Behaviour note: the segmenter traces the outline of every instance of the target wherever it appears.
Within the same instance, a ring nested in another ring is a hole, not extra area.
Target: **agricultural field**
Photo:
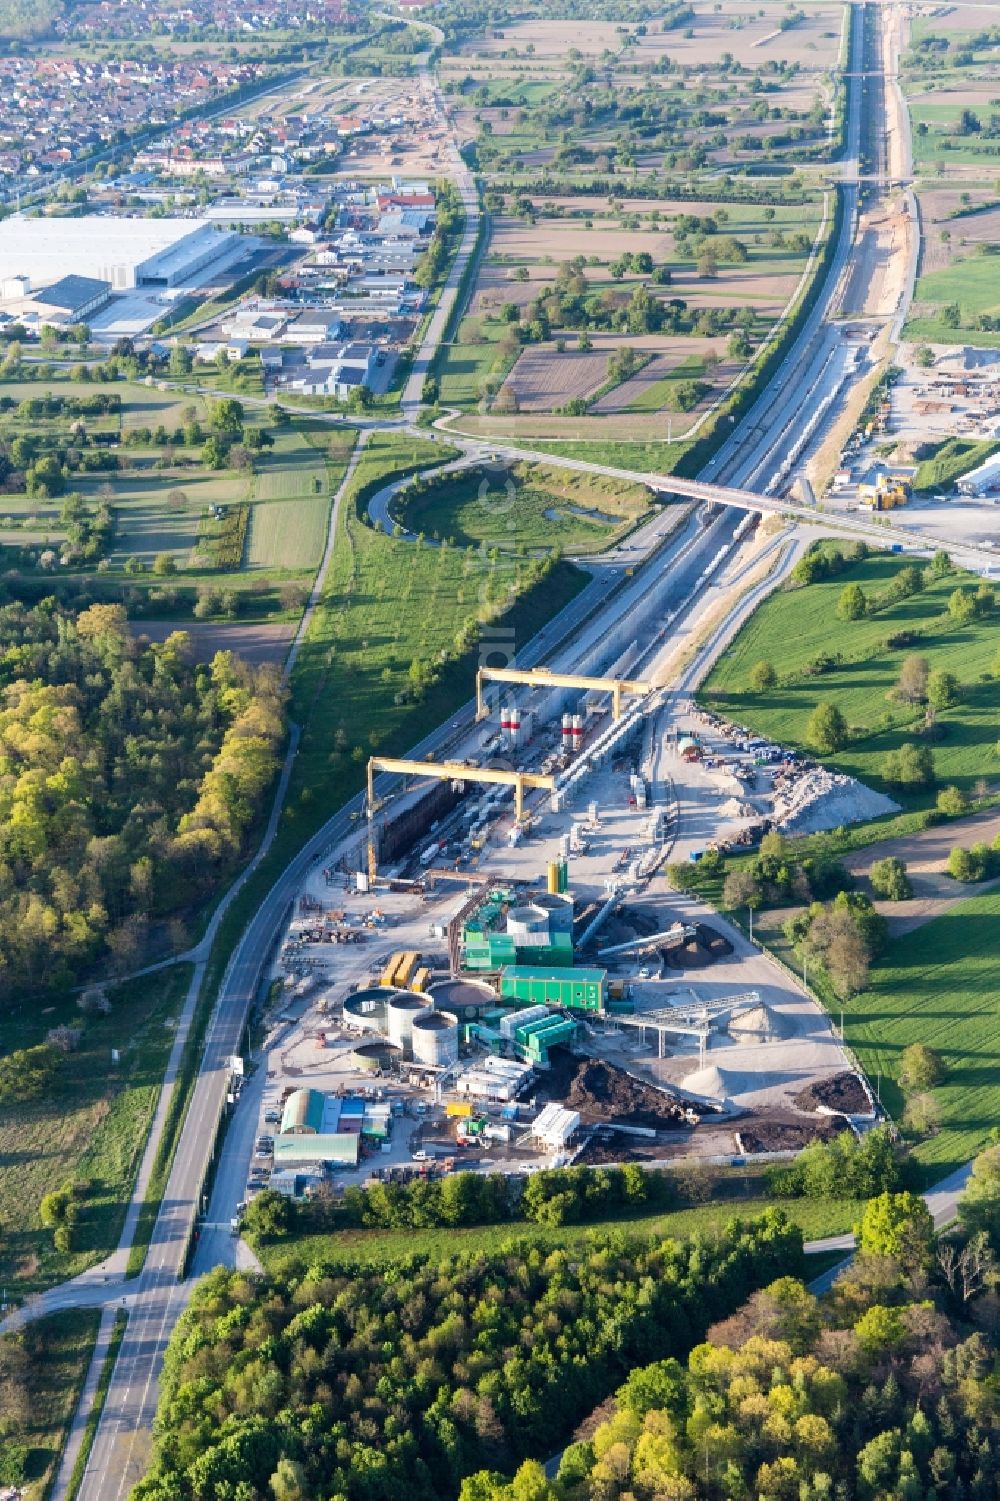
[[[819,702],[836,704],[851,727],[846,747],[826,760],[907,805],[924,806],[933,799],[933,790],[910,792],[884,784],[882,770],[886,753],[918,738],[925,711],[898,703],[890,697],[904,657],[915,652],[927,658],[931,668],[953,673],[961,686],[959,702],[938,712],[935,737],[930,741],[938,784],[953,784],[972,795],[981,779],[1000,776],[996,750],[1000,703],[1000,679],[994,673],[1000,638],[1000,618],[995,613],[957,626],[947,612],[949,596],[960,584],[972,590],[979,581],[955,571],[938,579],[928,578],[924,590],[857,621],[838,620],[837,602],[846,583],[858,583],[869,598],[886,589],[904,564],[878,553],[835,576],[806,586],[781,588],[762,604],[712,671],[701,692],[702,699],[775,741],[794,746],[804,745],[808,716]],[[749,685],[750,668],[759,660],[771,661],[780,679],[774,691],[754,692]]]
[[[562,196],[519,214],[493,214],[490,247],[482,260],[467,316],[439,362],[439,401],[500,419],[517,415],[512,433],[544,434],[536,419],[547,414],[552,436],[587,436],[588,428],[563,429],[562,417],[656,416],[673,409],[677,433],[687,431],[722,395],[751,358],[797,290],[822,218],[822,202],[806,196],[801,203],[773,205],[651,198],[623,203],[594,195]],[[656,362],[655,375],[643,379],[642,366]],[[678,386],[684,381],[698,389],[679,395]],[[617,360],[622,350],[630,351],[630,365]],[[652,436],[639,425],[632,437]]]
[[[41,1044],[52,1027],[85,1022],[81,1046],[63,1059],[53,1090],[44,1101],[0,1108],[0,1222],[5,1227],[0,1243],[0,1282],[20,1299],[77,1274],[109,1253],[117,1244],[131,1187],[155,1107],[177,1016],[190,979],[190,965],[181,965],[109,990],[110,1014],[82,1016],[73,995],[61,997],[42,1011],[28,1000],[8,1009],[0,1023],[0,1048],[5,1052]],[[52,1231],[41,1226],[38,1210],[43,1195],[73,1180],[87,1181],[71,1252],[56,1251]],[[120,1050],[120,1064],[111,1064],[112,1048]]]
[[[998,80],[1000,76],[1000,33],[995,26],[996,16],[986,7],[956,5],[939,8],[934,15],[915,15],[910,22],[908,42],[901,59],[901,77],[912,117],[914,165],[924,178],[919,194],[936,185],[932,179],[943,179],[942,186],[953,188],[957,174],[963,185],[976,186],[977,175],[990,182],[997,169],[998,149],[994,126]]]
[[[925,339],[935,343],[982,343],[981,334],[1000,331],[1000,260],[995,254],[979,252],[955,258],[949,264],[920,276],[916,286],[912,315],[905,328],[906,337]],[[957,324],[947,310],[958,306],[959,320]]]
[[[629,487],[608,479],[531,465],[516,465],[504,473],[492,470],[458,474],[431,481],[428,489],[398,508],[400,521],[407,530],[435,538],[447,537],[455,546],[497,546],[506,552],[525,550],[532,553],[558,547],[566,554],[583,554],[604,549],[648,511],[650,494],[638,485]]]

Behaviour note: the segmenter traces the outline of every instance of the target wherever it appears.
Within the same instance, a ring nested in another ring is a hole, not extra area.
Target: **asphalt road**
[[[81,1501],[120,1501],[145,1468],[156,1401],[156,1384],[167,1340],[192,1284],[178,1281],[226,1094],[229,1057],[236,1051],[267,960],[280,934],[286,914],[309,867],[340,842],[359,837],[353,814],[361,809],[357,797],[326,824],[295,857],[269,891],[229,961],[209,1028],[204,1056],[142,1276],[122,1292],[132,1309],[80,1495]],[[593,465],[599,472],[656,482],[665,490],[711,500],[731,500],[736,506],[789,511],[784,503],[767,504],[736,489],[782,460],[781,440],[796,417],[803,422],[817,395],[808,371],[815,358],[814,341],[850,252],[856,189],[847,186],[849,210],[825,290],[794,349],[744,421],[711,464],[703,482],[681,482]],[[537,662],[568,633],[580,632],[568,653],[573,657],[607,622],[585,624],[615,584],[622,586],[607,614],[629,608],[650,586],[650,576],[671,565],[661,560],[624,585],[625,569],[657,546],[671,517],[658,516],[630,540],[621,554],[597,568],[595,580],[517,656],[524,666]],[[466,215],[465,234],[448,283],[428,328],[403,397],[404,416],[415,416],[426,369],[446,324],[479,225],[475,186],[462,166],[459,178]],[[225,1155],[207,1218],[210,1226],[193,1259],[196,1272],[232,1256],[231,1238],[226,1237],[227,1205],[246,1167],[237,1140]],[[690,550],[675,582],[680,593],[740,518],[731,511],[716,520]],[[413,748],[414,757],[437,752],[457,735],[450,720]],[[849,138],[857,145],[859,91],[852,82]],[[530,452],[508,447],[493,450],[510,457],[532,456]],[[458,717],[465,725],[471,718],[471,704]],[[549,464],[561,462],[548,454],[537,456]]]

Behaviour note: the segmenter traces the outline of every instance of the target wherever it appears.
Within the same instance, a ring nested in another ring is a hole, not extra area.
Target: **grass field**
[[[325,1260],[371,1266],[416,1255],[440,1256],[491,1251],[514,1240],[544,1249],[580,1246],[592,1238],[618,1232],[657,1238],[720,1231],[733,1216],[748,1218],[774,1205],[776,1201],[758,1193],[687,1209],[551,1229],[523,1222],[507,1225],[452,1229],[392,1231],[346,1231],[335,1234],[304,1236],[289,1242],[262,1246],[260,1256],[269,1270],[312,1265]],[[780,1206],[793,1222],[800,1225],[807,1240],[850,1231],[863,1206],[856,1200],[782,1200]]]
[[[180,965],[113,990],[111,1015],[87,1018],[81,1047],[65,1059],[49,1099],[0,1110],[0,1221],[5,1229],[0,1242],[0,1280],[9,1292],[21,1298],[80,1272],[116,1246],[138,1162],[146,1139],[173,1036],[173,1024],[190,979],[190,966]],[[72,997],[64,997],[41,1009],[26,999],[17,1010],[10,1008],[0,1024],[0,1047],[4,1052],[41,1043],[50,1027],[83,1019]],[[55,1251],[51,1231],[41,1228],[37,1209],[43,1194],[73,1178],[91,1180],[77,1227],[78,1249],[68,1255]],[[121,1063],[111,1064],[111,1048],[120,1049]]]
[[[958,258],[949,265],[920,277],[915,288],[915,302],[942,306],[956,302],[962,310],[963,321],[982,313],[993,315],[1000,313],[1000,259],[993,255],[980,254]]]
[[[24,1501],[42,1501],[50,1492],[51,1483],[65,1442],[66,1434],[86,1373],[100,1321],[100,1311],[96,1309],[70,1309],[54,1314],[27,1326],[22,1337],[29,1362],[28,1396],[29,1410],[27,1422],[23,1428],[18,1424],[12,1438],[28,1447],[25,1477]]]
[[[941,1132],[915,1149],[932,1182],[969,1159],[986,1144],[993,1129],[1000,1126],[1000,1033],[997,1026],[997,997],[1000,992],[1000,890],[973,895],[947,913],[891,944],[884,959],[874,968],[869,989],[845,1006],[846,1037],[871,1079],[881,1077],[883,1097],[891,1113],[898,1118],[904,1101],[896,1082],[902,1050],[912,1042],[922,1042],[940,1052],[948,1070],[945,1082],[934,1092],[942,1110]]]
[[[583,553],[604,548],[647,509],[645,495],[635,486],[635,496],[622,496],[611,481],[598,482],[591,476],[568,476],[585,481],[578,494],[566,484],[567,476],[553,470],[561,494],[542,488],[546,473],[529,468],[525,474],[516,468],[496,477],[486,489],[479,473],[445,476],[430,489],[401,508],[400,519],[408,530],[450,539],[457,546],[479,545],[511,551],[559,548],[572,553]]]
[[[499,351],[499,342],[504,331],[503,326],[488,319],[465,320],[459,327],[455,340],[443,348],[443,355],[437,368],[440,387],[440,404],[464,407],[474,406],[479,399],[484,383],[492,375],[497,386],[515,360],[513,355],[508,361]],[[474,328],[480,341],[472,342],[470,336]]]
[[[328,495],[252,505],[245,566],[250,569],[315,570],[321,559],[326,538],[330,499]]]
[[[914,488],[919,491],[932,491],[953,485],[957,479],[983,463],[1000,449],[1000,443],[987,441],[979,442],[966,439],[954,438],[941,443],[932,457],[921,462],[914,477]]]
[[[969,576],[953,573],[933,582],[921,593],[855,623],[836,619],[837,599],[846,582],[858,582],[870,597],[886,586],[903,564],[885,555],[873,555],[835,578],[799,588],[777,590],[755,613],[707,679],[701,697],[766,736],[787,745],[803,745],[808,716],[818,702],[832,702],[841,709],[853,730],[849,745],[829,761],[881,790],[880,769],[885,753],[912,739],[921,714],[887,699],[904,657],[914,650],[926,656],[932,667],[954,672],[964,688],[961,703],[938,714],[942,738],[932,746],[938,780],[971,791],[977,780],[1000,772],[995,750],[1000,712],[1000,681],[989,674],[1000,643],[1000,623],[996,616],[958,627],[944,614],[948,597],[956,585],[975,583]],[[772,662],[780,678],[777,689],[757,695],[747,686],[751,665],[762,659]],[[807,675],[806,668],[818,655],[844,653],[842,664],[818,677]],[[903,630],[916,635],[911,645],[890,650],[886,639]],[[926,803],[931,793],[914,795],[913,803]]]
[[[655,381],[629,403],[628,410],[634,412],[661,411],[669,406],[671,391],[677,381],[700,379],[704,373],[704,363],[700,358],[692,357],[683,361],[667,375]]]

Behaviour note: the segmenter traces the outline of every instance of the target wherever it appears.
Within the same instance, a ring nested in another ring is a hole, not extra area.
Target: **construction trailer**
[[[607,970],[584,967],[561,970],[546,969],[523,965],[510,965],[502,970],[500,985],[500,997],[530,1005],[545,1005],[563,1009],[602,1013],[605,1009],[607,982]]]

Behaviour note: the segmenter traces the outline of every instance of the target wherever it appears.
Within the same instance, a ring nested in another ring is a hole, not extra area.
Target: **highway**
[[[789,434],[805,423],[827,378],[820,349],[851,252],[858,193],[856,184],[861,90],[853,76],[849,84],[848,138],[843,229],[822,292],[796,344],[752,408],[699,479],[683,481],[560,458],[511,445],[489,445],[503,460],[526,458],[645,482],[663,493],[725,504],[706,527],[692,517],[670,537],[677,516],[672,507],[657,515],[614,553],[594,561],[594,579],[538,636],[517,651],[518,665],[572,665],[603,646],[615,622],[627,619],[655,589],[668,588],[681,605],[712,558],[732,536],[747,509],[828,521],[813,510],[761,495],[785,459]],[[179,1279],[225,1100],[230,1056],[236,1052],[264,970],[304,876],[312,864],[359,837],[356,817],[362,802],[357,796],[308,841],[273,884],[228,962],[207,1033],[203,1059],[142,1275],[109,1295],[129,1300],[130,1315],[79,1497],[84,1501],[121,1501],[146,1466],[160,1370],[166,1343],[193,1283]],[[403,395],[403,422],[411,425],[419,408],[424,377],[450,318],[463,274],[477,241],[479,208],[475,184],[456,154],[455,170],[467,216],[462,241],[443,295],[428,324]],[[225,1155],[192,1264],[195,1275],[233,1257],[233,1241],[226,1229],[234,1194],[241,1196],[246,1164],[246,1127],[241,1125]],[[408,754],[419,758],[469,736],[472,702],[460,714],[429,734]],[[913,545],[915,540],[906,530],[837,517],[836,527]],[[851,24],[860,32],[861,7],[855,7]],[[395,784],[379,779],[380,793]],[[425,71],[425,88],[437,89]]]

